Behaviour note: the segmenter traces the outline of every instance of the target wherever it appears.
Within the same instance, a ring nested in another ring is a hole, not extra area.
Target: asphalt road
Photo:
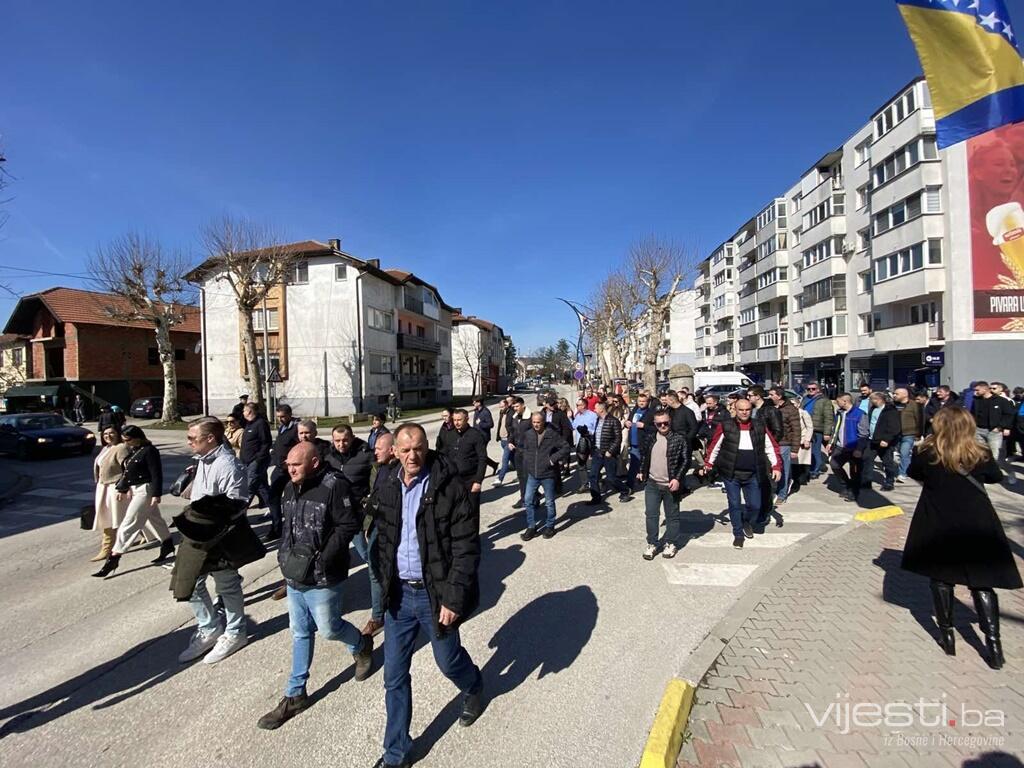
[[[188,605],[176,604],[168,593],[168,571],[148,563],[155,551],[129,551],[113,578],[90,579],[99,536],[78,529],[78,508],[92,497],[88,458],[69,458],[18,465],[34,475],[34,487],[0,512],[0,610],[5,626],[0,641],[0,764],[7,766],[275,766],[308,765],[370,766],[378,759],[385,721],[380,650],[375,653],[376,672],[362,684],[353,681],[351,657],[336,643],[318,643],[309,689],[317,704],[274,733],[256,729],[256,720],[279,700],[291,663],[286,603],[268,600],[280,577],[273,555],[244,568],[250,642],[246,648],[218,665],[178,665],[176,658],[195,626]],[[785,519],[742,551],[732,549],[723,493],[704,488],[683,502],[688,543],[674,560],[642,561],[644,526],[642,494],[630,502],[590,507],[571,492],[558,500],[558,536],[521,542],[524,514],[511,508],[518,495],[512,474],[501,489],[486,484],[482,516],[481,609],[463,628],[463,642],[484,672],[487,710],[470,730],[457,727],[458,693],[439,673],[427,648],[415,655],[413,731],[425,766],[635,766],[666,682],[740,596],[788,549],[849,521],[854,511],[818,486],[794,496],[784,509]],[[369,592],[364,566],[359,565],[347,582],[346,613],[360,627],[369,615]],[[150,433],[165,455],[166,476],[172,478],[185,462],[183,432]],[[164,516],[176,514],[182,503],[165,496]]]

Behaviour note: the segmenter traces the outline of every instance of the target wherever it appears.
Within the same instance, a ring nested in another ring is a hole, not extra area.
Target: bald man
[[[289,481],[282,496],[282,535],[278,556],[282,573],[286,578],[290,628],[292,635],[292,670],[283,697],[277,706],[258,721],[259,728],[273,730],[309,706],[306,688],[317,632],[323,639],[342,641],[353,655],[356,681],[365,680],[371,672],[373,639],[343,619],[343,587],[349,568],[349,544],[362,527],[348,480],[340,473],[326,471],[314,443],[306,441],[297,444],[287,453],[286,466]]]

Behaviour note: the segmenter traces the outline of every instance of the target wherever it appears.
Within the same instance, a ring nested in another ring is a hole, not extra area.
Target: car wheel
[[[20,461],[28,461],[30,458],[30,453],[28,445],[25,443],[19,442],[16,449],[16,458]]]
[[[162,417],[162,412],[156,411],[158,412],[154,412],[153,417],[155,419],[161,419]]]

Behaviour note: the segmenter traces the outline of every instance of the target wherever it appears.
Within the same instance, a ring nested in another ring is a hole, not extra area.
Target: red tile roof
[[[490,321],[470,315],[471,316],[464,316],[460,314],[452,315],[452,324],[454,325],[464,323],[472,324],[483,330],[490,332],[497,326]]]
[[[125,321],[112,319],[109,315],[107,309],[127,309],[127,301],[115,295],[72,288],[56,287],[38,293],[23,297],[19,303],[35,300],[42,302],[58,321],[79,324],[112,325],[141,328],[151,328],[151,325],[141,321]],[[199,311],[197,307],[186,307],[186,319],[184,323],[173,327],[174,332],[183,332],[200,333]]]

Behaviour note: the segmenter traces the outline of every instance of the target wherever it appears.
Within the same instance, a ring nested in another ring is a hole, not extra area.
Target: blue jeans
[[[912,436],[902,436],[898,445],[899,457],[899,476],[905,477],[911,460],[913,447],[916,438]]]
[[[387,720],[384,741],[384,758],[387,763],[399,764],[408,759],[412,746],[412,740],[409,732],[412,715],[412,693],[410,667],[416,641],[421,629],[428,633],[435,661],[442,673],[464,693],[478,692],[482,684],[481,673],[461,644],[458,629],[451,630],[439,637],[436,632],[435,621],[426,589],[414,589],[404,582],[385,613],[384,668],[385,703]]]
[[[498,470],[497,475],[499,480],[503,481],[510,468],[511,451],[509,449],[508,445],[509,443],[507,439],[501,439],[500,443],[502,447],[502,457],[499,470]]]
[[[248,499],[250,503],[254,497],[258,496],[261,506],[268,506],[270,492],[267,475],[267,469],[269,465],[269,455],[252,461],[245,465],[247,479]]]
[[[225,569],[202,575],[198,578],[189,603],[196,617],[199,629],[204,635],[220,629],[220,618],[211,598],[206,584],[208,576],[213,578],[217,592],[223,603],[226,621],[225,633],[231,635],[246,635],[246,624],[244,610],[244,598],[242,588],[242,578],[237,570]]]
[[[659,542],[661,507],[665,510],[666,530],[664,540],[666,544],[678,545],[680,526],[680,505],[679,498],[682,494],[674,494],[666,487],[660,486],[652,480],[647,480],[645,489],[646,544],[657,546]]]
[[[293,697],[304,693],[314,652],[314,638],[318,631],[325,640],[338,640],[345,643],[351,653],[358,651],[362,643],[362,635],[356,627],[342,618],[344,581],[332,586],[319,588],[315,587],[297,589],[289,585],[287,589],[290,630],[292,635],[292,669],[284,695]]]
[[[621,483],[617,476],[618,468],[618,457],[606,457],[603,452],[592,455],[589,473],[589,483],[591,494],[601,495],[601,469],[605,469],[605,482],[620,494],[627,491],[626,487]]]
[[[727,495],[730,519],[732,524],[734,537],[743,536],[743,527],[745,523],[752,524],[759,519],[761,508],[761,493],[758,479],[755,473],[748,480],[724,479],[725,490]]]
[[[631,447],[630,451],[627,472],[627,476],[625,480],[626,487],[634,492],[641,483],[636,479],[640,469],[642,461],[639,447]]]
[[[780,445],[780,452],[782,464],[782,476],[777,493],[777,497],[779,501],[784,501],[788,496],[791,471],[791,451],[792,449],[790,445]]]
[[[542,487],[544,491],[544,502],[547,510],[546,527],[554,528],[556,515],[555,498],[555,478],[539,479],[529,474],[526,481],[525,496],[525,504],[527,528],[533,529],[537,512],[536,495],[538,488]]]
[[[811,445],[811,478],[813,479],[819,476],[825,469],[825,463],[822,451],[823,441],[824,437],[823,433],[815,431],[813,434]]]
[[[354,536],[352,543],[357,552],[367,565],[370,586],[371,602],[371,616],[374,621],[383,621],[382,591],[379,579],[379,569],[377,557],[377,526],[373,524],[367,534],[361,531]]]

